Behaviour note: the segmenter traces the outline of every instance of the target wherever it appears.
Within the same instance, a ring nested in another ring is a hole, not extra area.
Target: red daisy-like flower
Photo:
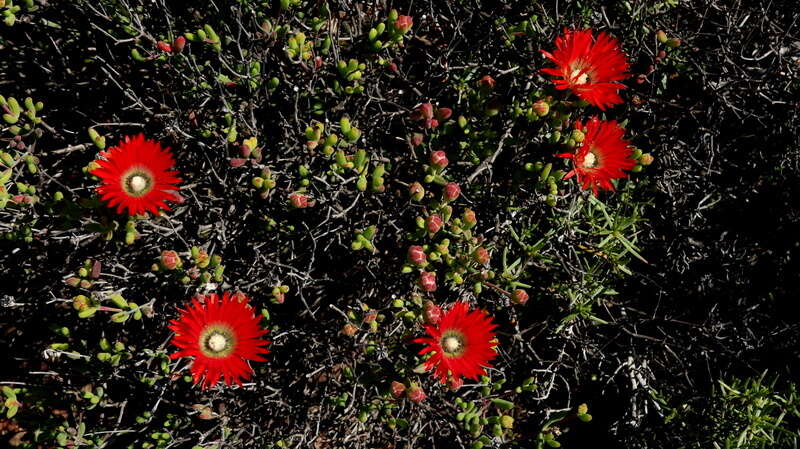
[[[464,377],[476,380],[480,376],[486,374],[485,367],[491,367],[490,361],[497,357],[494,347],[498,344],[494,341],[495,335],[494,330],[496,326],[486,312],[481,310],[470,311],[467,303],[458,301],[454,304],[441,318],[435,325],[424,325],[429,337],[415,339],[414,342],[428,345],[419,352],[420,355],[432,353],[431,357],[423,364],[428,371],[435,367],[434,376],[439,378],[441,383],[445,384],[448,379],[448,373],[454,381]]]
[[[143,214],[147,211],[159,216],[159,209],[170,209],[165,200],[173,200],[178,189],[177,184],[181,182],[177,171],[170,170],[175,164],[168,147],[163,149],[159,142],[146,139],[143,134],[132,137],[128,136],[117,146],[99,154],[104,158],[95,161],[99,167],[90,172],[101,179],[101,185],[96,188],[103,200],[108,202],[109,207],[116,207],[118,213],[126,211],[131,216]]]
[[[596,196],[599,188],[613,191],[614,187],[610,181],[614,179],[627,178],[627,174],[622,170],[630,170],[635,167],[636,163],[632,158],[632,149],[629,141],[624,139],[624,129],[620,127],[616,121],[601,121],[597,117],[593,117],[586,123],[584,140],[574,153],[563,153],[556,156],[571,159],[576,166],[563,177],[567,179],[576,176],[583,189],[591,188]],[[575,124],[575,129],[584,130],[583,124],[578,120]]]
[[[193,299],[191,304],[185,309],[179,309],[180,317],[176,320],[171,320],[169,328],[176,334],[171,342],[181,350],[170,355],[171,360],[182,357],[195,357],[191,370],[195,385],[202,381],[202,390],[214,386],[222,377],[227,385],[237,384],[242,386],[242,380],[247,380],[253,372],[247,361],[266,361],[259,355],[270,353],[264,346],[272,342],[259,338],[269,331],[262,329],[256,316],[245,295],[226,292],[221,297],[215,294]]]
[[[551,53],[541,50],[546,57],[556,63],[558,67],[541,69],[544,73],[562,78],[554,80],[557,90],[569,89],[582,99],[602,110],[623,102],[617,92],[626,87],[618,81],[631,77],[628,72],[629,64],[624,53],[620,50],[617,40],[602,31],[594,40],[592,29],[578,31],[565,29],[563,35],[555,39],[556,50]]]

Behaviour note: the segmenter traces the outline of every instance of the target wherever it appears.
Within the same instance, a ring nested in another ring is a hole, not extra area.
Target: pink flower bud
[[[436,151],[433,151],[430,156],[430,162],[432,166],[439,169],[443,169],[447,166],[449,162],[445,152],[440,150]]]
[[[433,106],[431,103],[422,103],[412,114],[412,119],[418,120],[423,119],[428,120],[432,119],[434,115]]]
[[[423,143],[424,139],[424,135],[420,133],[415,133],[411,136],[410,141],[411,145],[415,147],[420,145]]]
[[[399,71],[397,64],[393,62],[392,61],[389,65],[388,63],[388,69],[393,73],[397,74]]]
[[[440,307],[436,305],[431,301],[427,301],[424,305],[423,317],[426,324],[434,325],[438,323],[441,319],[442,315],[442,311]]]
[[[294,208],[300,209],[308,207],[309,203],[308,197],[306,195],[299,193],[294,193],[289,196],[290,205]]]
[[[367,311],[363,318],[363,322],[366,323],[370,323],[374,321],[376,321],[378,313],[375,309],[369,309],[371,310]]]
[[[457,378],[452,378],[448,379],[448,388],[453,391],[457,390],[462,387],[464,383],[463,378],[459,377]]]
[[[279,292],[281,293],[276,294],[271,298],[271,302],[274,304],[283,304],[285,301],[285,295],[283,292]]]
[[[549,113],[550,109],[549,104],[542,100],[539,100],[533,104],[532,108],[535,113],[540,117],[546,116]]]
[[[172,53],[173,50],[171,45],[167,43],[162,41],[158,41],[156,45],[158,49],[164,52],[168,53]]]
[[[391,389],[391,393],[394,398],[398,398],[402,397],[405,392],[406,388],[405,384],[402,383],[397,381],[392,381],[390,388]]]
[[[472,255],[474,261],[483,265],[487,265],[490,261],[490,257],[489,253],[486,249],[482,247],[477,247],[479,248],[475,249]]]
[[[182,262],[179,256],[176,251],[170,250],[165,250],[161,252],[160,260],[161,264],[165,269],[169,270],[173,270],[182,266]]]
[[[436,272],[427,272],[423,271],[420,273],[419,284],[425,292],[432,292],[437,289],[436,280]]]
[[[529,300],[529,296],[525,290],[517,289],[512,292],[511,301],[516,304],[523,305]]]
[[[343,327],[341,331],[344,335],[351,337],[355,336],[358,330],[358,328],[352,324],[349,323],[344,326]]]
[[[423,267],[427,265],[427,258],[426,254],[421,246],[414,245],[414,246],[409,247],[407,257],[409,262],[414,265],[418,267]]]
[[[453,112],[452,109],[448,108],[444,107],[446,108],[438,108],[436,111],[436,118],[443,121],[449,119]]]
[[[323,61],[321,57],[320,56],[316,56],[314,62],[315,69],[318,69],[322,67],[323,63]]]
[[[240,158],[233,158],[229,160],[231,168],[232,167],[240,167],[244,165],[247,161],[246,159]]]
[[[490,90],[494,88],[496,84],[496,82],[491,76],[487,75],[484,75],[478,82],[478,86],[482,88]]]
[[[432,214],[426,218],[425,222],[425,226],[429,233],[436,234],[442,228],[443,224],[442,220],[440,216],[436,214]]]
[[[172,47],[174,52],[176,53],[180,53],[182,52],[184,48],[186,43],[186,39],[182,36],[178,36],[173,42]]]
[[[416,201],[420,201],[424,197],[425,191],[424,187],[418,182],[415,182],[410,185],[409,190],[410,195],[412,200]]]
[[[403,34],[407,33],[413,25],[413,18],[409,16],[400,15],[395,22],[394,25],[395,30],[400,33]]]
[[[429,120],[425,120],[424,127],[425,129],[429,129],[438,127],[439,122],[435,119],[431,119]]]
[[[445,201],[453,201],[457,199],[461,193],[460,185],[454,182],[450,182],[445,185],[444,190],[444,197]]]
[[[477,224],[477,219],[474,211],[470,209],[465,209],[462,215],[462,220],[464,223],[466,229],[470,229]]]
[[[406,390],[407,397],[411,402],[416,403],[420,403],[425,400],[427,396],[423,390],[419,387],[413,384],[412,387]]]

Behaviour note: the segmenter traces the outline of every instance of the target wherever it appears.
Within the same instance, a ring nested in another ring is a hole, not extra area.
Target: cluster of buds
[[[390,393],[393,398],[399,399],[405,396],[408,400],[414,403],[420,403],[425,400],[427,396],[422,388],[412,381],[408,386],[400,381],[392,381],[390,385]]]
[[[653,61],[653,64],[649,65],[644,73],[639,74],[636,78],[636,83],[641,84],[647,80],[647,76],[655,71],[657,65],[662,63],[667,58],[667,52],[663,49],[658,51]],[[663,30],[658,30],[656,33],[656,38],[661,44],[665,44],[667,48],[676,48],[680,46],[681,42],[678,38],[669,38]]]
[[[289,291],[289,287],[285,285],[279,285],[272,288],[271,293],[270,301],[274,304],[283,304],[285,301],[285,296]]]
[[[180,277],[180,282],[186,284],[197,280],[201,284],[207,284],[211,282],[222,282],[225,267],[221,264],[222,260],[221,256],[217,255],[210,256],[206,251],[196,247],[192,247],[188,255],[191,265],[188,269],[184,269],[184,263],[179,254],[173,250],[163,250],[160,255],[158,262],[152,265],[151,270],[154,271],[173,272]]]
[[[79,287],[85,289],[91,288],[96,280],[100,277],[102,265],[100,261],[93,261],[90,259],[86,259],[82,267],[77,270],[76,275],[68,277],[65,281],[67,284],[73,287]]]
[[[354,239],[351,244],[351,248],[355,251],[365,249],[372,252],[376,252],[376,248],[374,246],[373,241],[376,234],[377,230],[376,226],[372,225],[364,229],[355,231],[354,235]]]
[[[313,41],[306,39],[306,35],[302,32],[298,32],[287,38],[287,46],[285,50],[286,55],[292,60],[303,61],[310,60],[313,56]]]
[[[183,51],[186,44],[186,38],[183,36],[178,36],[173,40],[172,44],[162,41],[158,41],[155,46],[161,51],[165,53],[180,53]]]
[[[254,166],[262,161],[262,148],[258,147],[258,141],[256,137],[253,137],[246,139],[238,146],[239,153],[239,157],[231,158],[230,163],[231,167],[239,167],[244,165],[249,160]]]
[[[110,317],[111,321],[118,323],[122,323],[126,321],[131,317],[138,321],[145,315],[149,317],[153,316],[152,302],[148,304],[140,306],[134,302],[128,301],[119,293],[113,292],[105,295],[105,298],[111,305],[103,305],[101,301],[94,297],[88,297],[84,295],[78,295],[73,298],[72,306],[78,313],[79,318],[89,318],[99,311],[113,313]]]
[[[261,171],[260,176],[254,176],[251,180],[252,185],[257,189],[259,196],[263,199],[268,198],[271,193],[276,186],[276,181],[273,179],[271,170],[265,167]]]
[[[413,121],[421,122],[421,126],[425,129],[431,129],[439,126],[440,121],[444,121],[450,118],[452,114],[452,109],[444,107],[441,108],[435,107],[430,103],[423,103],[416,108],[412,113],[410,117]]]
[[[334,83],[334,89],[337,93],[342,92],[349,95],[360,94],[364,92],[364,86],[358,83],[363,78],[363,74],[366,69],[366,64],[355,59],[351,59],[347,62],[340,60],[337,64],[337,69],[341,77],[347,82],[353,83],[353,84],[342,87],[337,79]]]

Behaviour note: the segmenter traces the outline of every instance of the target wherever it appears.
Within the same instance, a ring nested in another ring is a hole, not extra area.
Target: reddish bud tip
[[[436,234],[442,228],[443,224],[441,217],[437,214],[432,214],[426,218],[425,222],[425,226],[428,232],[432,234]]]
[[[176,53],[180,53],[182,52],[184,48],[186,43],[186,39],[182,36],[178,36],[173,42],[172,47],[174,52]]]
[[[424,139],[424,135],[420,133],[415,133],[411,136],[410,141],[411,145],[415,147],[420,145],[423,143]]]
[[[451,108],[445,108],[438,108],[436,111],[436,118],[443,121],[449,119],[452,115],[453,112]]]
[[[438,323],[441,319],[442,315],[442,311],[440,307],[436,305],[431,301],[427,301],[424,305],[423,317],[426,324],[434,325]]]
[[[395,30],[400,33],[403,34],[407,33],[413,26],[413,18],[409,16],[400,15],[394,24]]]
[[[421,388],[417,386],[413,386],[406,390],[407,394],[407,398],[414,403],[420,403],[425,400],[427,396]]]
[[[409,247],[407,256],[409,263],[410,263],[418,267],[423,267],[427,265],[427,258],[426,254],[421,246],[414,245],[414,246]]]
[[[448,388],[453,391],[457,390],[463,386],[464,382],[462,378],[458,377],[460,378],[450,378],[448,381]]]
[[[170,250],[166,250],[161,252],[160,260],[162,267],[168,270],[173,270],[182,266],[182,262],[179,256],[176,251]]]
[[[550,109],[549,104],[542,100],[538,100],[540,101],[535,102],[532,107],[533,111],[540,117],[544,117],[545,116],[549,113]]]
[[[289,196],[290,205],[294,208],[300,209],[305,208],[309,206],[309,200],[307,196],[303,194],[299,193],[294,193]]]
[[[513,291],[511,298],[512,302],[516,304],[523,305],[528,302],[529,296],[526,291],[521,289],[517,289]]]
[[[491,76],[487,75],[484,75],[477,83],[480,88],[488,89],[490,90],[494,88],[496,84],[496,82]]]
[[[460,185],[454,182],[450,182],[445,185],[444,190],[444,197],[445,201],[453,201],[457,199],[461,193]]]
[[[406,386],[402,383],[397,381],[392,381],[390,388],[392,396],[395,398],[399,398],[402,397],[406,390]]]
[[[436,272],[427,272],[423,271],[420,273],[419,284],[422,289],[427,292],[432,292],[437,289],[436,280]]]
[[[490,261],[490,257],[489,253],[486,249],[482,247],[478,247],[472,254],[474,261],[483,265],[487,265]]]
[[[173,50],[171,45],[167,43],[162,41],[158,41],[156,45],[158,49],[164,52],[168,53],[172,53]]]
[[[433,151],[430,156],[430,164],[435,167],[439,169],[443,169],[447,166],[449,162],[445,152],[440,150],[438,151]]]
[[[420,201],[424,197],[425,191],[424,187],[418,182],[415,182],[410,185],[409,189],[409,193],[411,197],[414,201]]]

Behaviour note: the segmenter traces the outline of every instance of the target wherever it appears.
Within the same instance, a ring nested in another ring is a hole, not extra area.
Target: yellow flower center
[[[587,84],[589,76],[588,75],[588,71],[583,71],[583,68],[577,67],[571,72],[570,77],[574,84]]]
[[[448,336],[443,341],[443,346],[444,350],[450,353],[456,352],[461,347],[461,343],[458,338],[452,336]]]
[[[582,164],[580,164],[582,168],[594,168],[596,164],[597,160],[597,159],[594,153],[590,152],[589,152],[584,156]]]
[[[130,180],[130,187],[133,192],[138,193],[142,192],[146,188],[148,183],[146,179],[142,176],[138,175],[134,175]]]
[[[215,352],[219,352],[223,350],[227,346],[228,342],[226,338],[221,334],[213,334],[208,340],[207,344],[208,348]]]

